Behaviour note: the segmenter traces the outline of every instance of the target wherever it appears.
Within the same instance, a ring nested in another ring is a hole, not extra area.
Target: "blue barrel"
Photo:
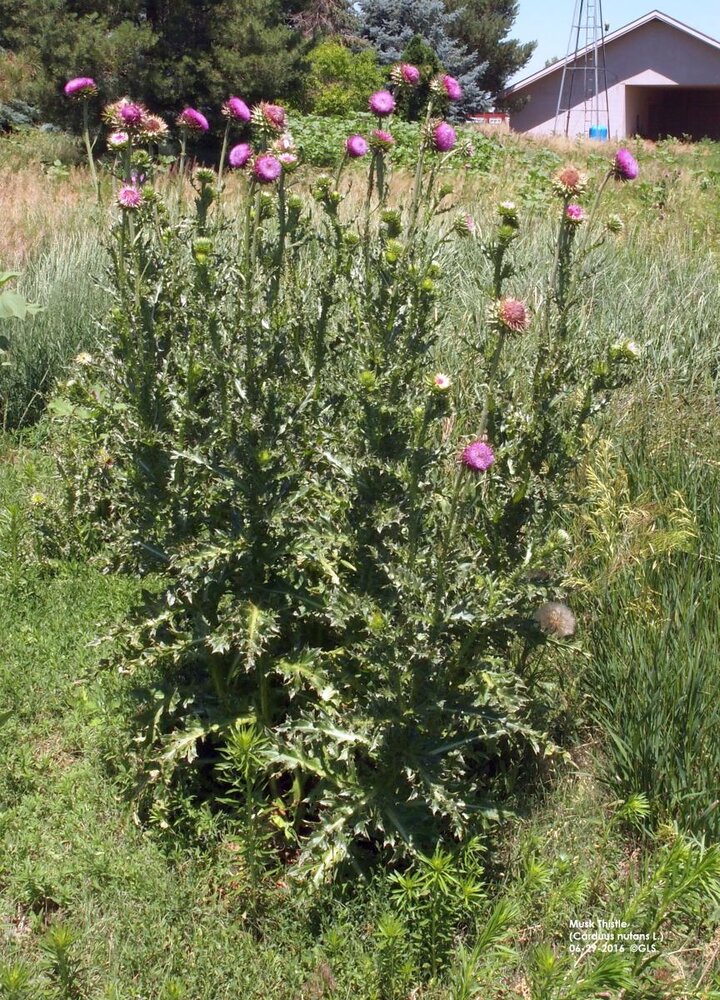
[[[604,126],[591,126],[589,130],[589,138],[598,141],[608,141],[608,128]]]

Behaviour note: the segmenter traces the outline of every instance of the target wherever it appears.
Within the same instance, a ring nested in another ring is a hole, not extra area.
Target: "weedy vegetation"
[[[288,121],[278,105],[229,110],[219,172],[190,163],[205,118],[188,108],[178,120],[177,161],[155,142],[146,109],[123,101],[107,110],[114,136],[94,172],[84,195],[76,162],[62,176],[17,168],[17,136],[3,155],[19,192],[50,184],[76,207],[67,228],[48,237],[41,217],[16,218],[3,298],[0,607],[3,775],[0,779],[0,996],[9,998],[354,997],[382,1000],[531,997],[535,1000],[720,996],[717,605],[718,593],[718,274],[717,151],[711,143],[619,151],[465,134],[440,122],[450,91],[440,78],[424,126],[389,125],[383,95],[374,95],[378,119]]]

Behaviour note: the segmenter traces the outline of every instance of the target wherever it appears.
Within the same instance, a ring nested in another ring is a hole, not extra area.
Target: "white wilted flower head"
[[[576,620],[574,614],[568,606],[560,602],[550,601],[540,606],[535,612],[534,620],[543,632],[557,638],[567,638],[573,636],[576,630]]]

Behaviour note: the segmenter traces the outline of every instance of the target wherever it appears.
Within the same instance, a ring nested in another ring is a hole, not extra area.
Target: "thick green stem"
[[[224,133],[220,157],[218,173],[218,191],[222,193],[222,183],[226,159],[230,128],[230,120],[228,117]]]
[[[95,165],[93,151],[93,146],[90,139],[89,126],[89,115],[88,100],[83,100],[83,137],[88,159],[88,164],[97,202],[99,205],[101,200],[100,191],[100,187]]]
[[[456,523],[457,513],[465,475],[465,471],[462,465],[459,465],[456,475],[448,518],[442,542],[437,566],[436,579],[436,587],[434,620],[435,626],[439,621],[441,604],[446,588],[446,561],[452,542]]]

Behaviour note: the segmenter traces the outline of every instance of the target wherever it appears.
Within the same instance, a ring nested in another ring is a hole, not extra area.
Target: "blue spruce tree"
[[[488,65],[451,36],[458,13],[448,13],[443,0],[359,0],[358,7],[362,34],[378,52],[381,63],[388,64],[398,62],[411,39],[418,35],[433,49],[445,70],[459,81],[463,89],[463,100],[450,108],[455,116],[482,110],[489,106],[489,94],[481,88],[481,80]]]

